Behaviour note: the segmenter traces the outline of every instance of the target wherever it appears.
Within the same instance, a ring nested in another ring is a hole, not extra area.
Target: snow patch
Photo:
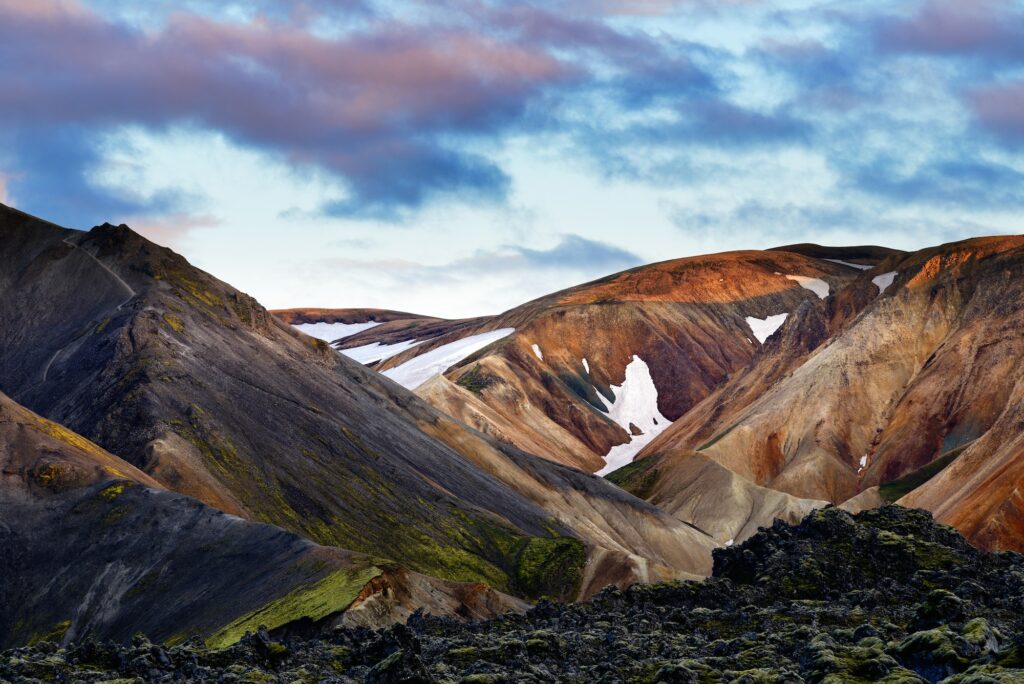
[[[865,468],[867,464],[867,455],[865,454],[860,458],[859,463],[859,467],[857,473],[860,474]]]
[[[361,363],[367,365],[390,358],[418,345],[428,340],[410,340],[388,345],[377,342],[357,347],[346,349],[340,349],[339,352]]]
[[[746,317],[746,321],[758,342],[762,344],[782,326],[788,316],[788,313],[776,314],[778,315],[768,316],[765,320],[750,316]]]
[[[838,264],[852,268],[860,270],[869,270],[873,268],[873,265],[869,265],[852,263],[836,259],[825,259],[823,260]]]
[[[441,374],[450,367],[492,343],[513,333],[515,328],[500,329],[470,336],[448,343],[419,355],[393,368],[383,371],[383,374],[410,390],[415,389],[431,378]]]
[[[542,351],[538,345],[535,343],[531,345],[533,351],[539,360],[543,361],[544,357]]]
[[[897,275],[897,272],[890,272],[877,276],[872,279],[872,283],[878,287],[879,291],[878,296],[884,293],[886,289],[892,285]]]
[[[734,539],[730,539],[726,542],[725,546],[727,547],[731,547],[734,543]]]
[[[380,322],[371,322],[349,324],[336,322],[330,323],[323,322],[294,324],[294,327],[308,335],[329,342],[350,337],[365,330],[378,326]]]
[[[596,475],[603,476],[630,463],[638,452],[672,423],[660,413],[657,405],[658,393],[651,376],[649,366],[639,357],[634,355],[625,370],[625,378],[622,385],[610,387],[615,399],[609,406],[601,394],[597,394],[608,409],[608,417],[623,428],[629,433],[631,424],[636,425],[643,432],[639,435],[632,435],[629,442],[612,447],[604,457],[606,466],[598,471]]]
[[[584,365],[585,370],[588,375],[590,374],[590,369],[589,364],[586,358],[583,358],[582,361],[583,367]]]
[[[813,292],[821,299],[825,299],[829,296],[830,286],[823,280],[811,277],[794,275],[786,275],[785,277],[790,280],[796,281],[800,286]]]

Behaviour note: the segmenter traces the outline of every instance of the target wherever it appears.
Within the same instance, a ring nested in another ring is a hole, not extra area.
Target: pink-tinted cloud
[[[888,20],[880,26],[879,34],[882,45],[891,49],[942,54],[989,53],[1024,54],[1024,13],[1018,3],[1006,0],[926,0],[910,17]]]
[[[71,125],[87,129],[131,123],[157,128],[183,123],[216,129],[241,143],[277,152],[296,163],[318,165],[345,177],[353,193],[353,204],[415,206],[437,191],[501,192],[508,180],[493,163],[450,146],[445,137],[489,133],[516,122],[530,102],[548,88],[580,77],[581,69],[547,52],[462,28],[383,21],[334,41],[317,37],[291,24],[278,24],[265,20],[229,24],[190,14],[171,15],[160,31],[148,33],[106,20],[75,3],[50,0],[23,3],[0,1],[0,124],[21,131]]]
[[[1011,83],[993,86],[975,91],[971,96],[970,100],[977,118],[982,125],[1007,139],[1024,142],[1024,80]]]
[[[134,217],[128,217],[124,220],[137,232],[158,244],[180,250],[186,239],[194,230],[215,227],[221,223],[220,219],[211,215],[193,215],[185,213],[175,213],[167,215],[154,217],[145,215]]]

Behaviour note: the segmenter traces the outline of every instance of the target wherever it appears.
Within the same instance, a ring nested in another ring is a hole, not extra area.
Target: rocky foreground
[[[394,682],[1023,682],[1024,674],[1024,556],[1012,553],[987,554],[970,546],[953,529],[934,523],[926,512],[888,507],[852,516],[834,507],[813,513],[795,528],[778,523],[739,546],[715,552],[714,576],[710,580],[604,590],[588,603],[561,606],[543,602],[530,612],[467,625],[447,619],[414,616],[407,625],[379,631],[344,629],[317,638],[260,632],[227,649],[210,649],[195,640],[165,649],[138,636],[130,645],[82,643],[60,648],[45,641],[0,655],[0,680],[15,682],[51,681]]]

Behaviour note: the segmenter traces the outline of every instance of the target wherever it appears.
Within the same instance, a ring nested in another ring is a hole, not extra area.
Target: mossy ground
[[[985,684],[1024,681],[1024,557],[1014,554],[987,554],[972,548],[951,529],[932,523],[926,514],[892,507],[852,517],[836,508],[813,513],[796,528],[778,523],[742,544],[716,552],[715,577],[703,582],[679,582],[605,590],[586,603],[560,605],[543,601],[525,615],[507,615],[477,625],[415,615],[406,624],[385,630],[339,629],[315,639],[289,638],[279,643],[264,631],[249,635],[228,648],[212,649],[195,640],[165,650],[138,639],[128,646],[79,644],[63,649],[42,643],[0,655],[0,681],[98,681],[122,676],[178,680],[312,682],[548,682],[850,684],[885,682],[892,684]],[[523,568],[550,567],[549,559],[576,553],[554,539],[522,548]],[[321,604],[298,597],[261,615],[292,614],[293,605]],[[255,614],[234,626],[234,635],[260,619]]]
[[[206,640],[207,647],[222,648],[237,642],[247,632],[256,632],[261,625],[271,629],[302,619],[318,621],[334,613],[340,612],[348,607],[367,583],[382,572],[375,565],[363,568],[336,571],[310,585],[299,588],[253,612],[237,618]]]

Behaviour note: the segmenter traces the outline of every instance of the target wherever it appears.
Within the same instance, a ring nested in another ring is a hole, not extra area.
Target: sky
[[[886,245],[907,250],[982,234],[1024,233],[1024,0],[827,1],[799,0],[314,0],[229,2],[212,0],[0,0],[0,201],[72,228],[122,222],[272,307],[380,307],[451,317],[496,313],[537,296],[640,264],[696,254],[805,242]]]

